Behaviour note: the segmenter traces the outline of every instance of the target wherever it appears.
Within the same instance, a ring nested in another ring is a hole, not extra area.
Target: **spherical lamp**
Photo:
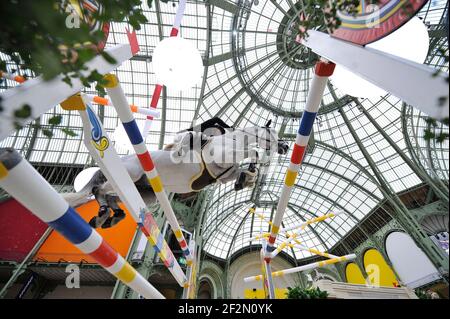
[[[203,72],[203,62],[200,53],[191,41],[178,37],[170,37],[163,40],[156,46],[152,60],[154,71],[156,75],[158,83],[165,85],[169,89],[180,91],[186,90],[196,85],[200,84]]]

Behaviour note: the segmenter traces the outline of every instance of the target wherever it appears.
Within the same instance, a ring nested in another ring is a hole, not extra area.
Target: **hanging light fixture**
[[[173,90],[184,91],[200,83],[203,72],[203,62],[200,53],[191,41],[178,37],[170,37],[163,40],[157,45],[153,55],[153,66],[158,82]]]

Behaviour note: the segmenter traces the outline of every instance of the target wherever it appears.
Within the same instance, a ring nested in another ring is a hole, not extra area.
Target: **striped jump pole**
[[[301,236],[301,234],[306,227],[314,223],[318,223],[330,218],[331,218],[343,213],[343,211],[340,211],[336,213],[331,213],[318,217],[309,220],[299,225],[295,225],[292,227],[290,227],[282,230],[285,232],[289,231],[293,229],[299,229],[299,230],[289,235],[286,240],[279,245],[275,250],[271,252],[270,257],[272,259],[276,257],[283,249],[293,241],[297,241],[297,244],[302,245],[295,239],[299,236]]]
[[[145,144],[144,140],[139,130],[136,122],[128,106],[127,100],[123,90],[117,77],[112,74],[108,74],[104,78],[107,82],[105,88],[108,93],[134,149],[141,165],[152,188],[179,243],[189,265],[193,259],[186,241],[166,193],[160,177]]]
[[[78,78],[71,78],[71,85],[64,82],[64,76],[60,74],[50,81],[46,81],[40,76],[26,80],[23,84],[18,85],[0,93],[0,99],[2,99],[2,104],[3,110],[0,117],[0,141],[13,134],[16,130],[16,124],[25,125],[37,118],[71,96],[81,91],[84,87],[84,83]],[[127,31],[127,35],[129,40],[129,44],[120,44],[103,51],[107,53],[115,60],[115,63],[108,62],[102,55],[98,55],[84,64],[86,68],[81,71],[83,75],[88,76],[94,70],[100,74],[104,75],[118,68],[123,62],[128,60],[136,54],[139,48],[135,31],[131,33]],[[19,119],[13,115],[17,110],[25,104],[29,105],[33,111],[30,117],[23,119]]]
[[[177,10],[173,26],[170,33],[170,37],[174,37],[178,36],[181,23],[185,11],[186,5],[187,0],[179,0],[179,4]],[[150,108],[156,109],[163,89],[163,84],[156,84],[152,97]],[[146,139],[151,128],[151,124],[154,118],[151,116],[147,116],[142,133],[144,140]]]
[[[85,102],[83,95],[78,94],[61,103],[62,108],[69,111],[77,110],[81,117],[83,125],[84,143],[89,152],[100,168],[103,174],[126,207],[137,224],[167,268],[182,288],[186,280],[185,274],[174,256],[163,236],[156,222],[129,175],[102,125],[100,120],[91,107],[90,104]]]
[[[328,265],[334,264],[345,261],[350,261],[356,258],[356,254],[350,254],[344,256],[330,259],[323,261],[317,262],[302,266],[296,267],[275,272],[271,273],[273,277],[280,277],[286,275],[300,272],[313,269],[322,267]],[[263,277],[262,275],[253,276],[244,278],[244,282],[247,283],[258,281],[262,281]]]
[[[290,164],[287,170],[283,189],[278,203],[276,212],[271,229],[271,233],[268,242],[266,253],[266,258],[270,260],[270,253],[273,251],[276,238],[279,232],[282,220],[289,201],[290,196],[298,174],[298,171],[302,163],[313,126],[315,119],[317,115],[328,79],[333,74],[336,64],[320,61],[316,64],[315,73],[313,77],[308,97],[301,121],[291,158]]]
[[[36,170],[13,149],[0,149],[0,186],[31,212],[62,235],[84,253],[92,257],[109,272],[129,287],[146,298],[153,299],[164,299],[164,296],[160,293],[147,281],[94,230],[68,204]]]
[[[265,261],[265,254],[267,242],[264,239],[262,242],[262,247],[260,251],[261,267],[261,271],[262,275],[261,276],[263,288],[265,295],[266,298],[270,299],[274,299],[276,298],[275,294],[275,290],[273,280],[272,272],[270,263]]]
[[[300,231],[305,229],[308,226],[312,224],[321,222],[327,219],[344,214],[346,212],[342,210],[341,210],[334,213],[330,213],[317,217],[310,219],[305,222],[300,223],[286,228],[283,228],[283,231],[286,232],[295,230],[300,229]]]
[[[197,258],[196,245],[195,241],[192,237],[189,243],[189,246],[190,250],[193,257],[193,262],[189,265],[187,266],[186,275],[187,279],[188,277],[188,282],[186,283],[184,288],[183,291],[182,299],[195,299],[196,291],[197,269],[196,256]]]
[[[279,233],[286,232],[298,229],[303,230],[305,229],[305,227],[314,223],[320,222],[328,218],[334,217],[344,213],[344,211],[339,211],[335,213],[332,213],[317,217],[295,225],[285,228],[281,228],[279,232]],[[262,238],[266,238],[266,239],[270,237],[270,233],[266,232],[248,239],[249,243],[251,241],[259,240]],[[285,237],[289,239],[292,235],[286,233]],[[298,233],[301,231],[297,232]]]
[[[160,116],[160,112],[156,110],[147,108],[142,108],[135,105],[129,105],[131,112],[153,117],[155,118],[159,118]],[[88,102],[93,103],[104,106],[113,106],[110,100],[104,97],[102,97],[94,95],[86,94],[85,97],[86,98]]]

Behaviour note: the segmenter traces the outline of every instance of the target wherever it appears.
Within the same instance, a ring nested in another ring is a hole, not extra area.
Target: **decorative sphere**
[[[193,87],[194,86],[200,84],[203,72],[203,62],[200,53],[191,41],[178,37],[170,37],[163,40],[157,45],[153,55],[153,66],[158,82],[173,90],[183,91]]]

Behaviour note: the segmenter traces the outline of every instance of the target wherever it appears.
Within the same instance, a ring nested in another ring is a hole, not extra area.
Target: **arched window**
[[[387,236],[385,244],[387,254],[402,283],[412,288],[418,287],[438,279],[440,278],[439,272],[420,248],[416,244],[408,234],[401,232],[393,232]]]

